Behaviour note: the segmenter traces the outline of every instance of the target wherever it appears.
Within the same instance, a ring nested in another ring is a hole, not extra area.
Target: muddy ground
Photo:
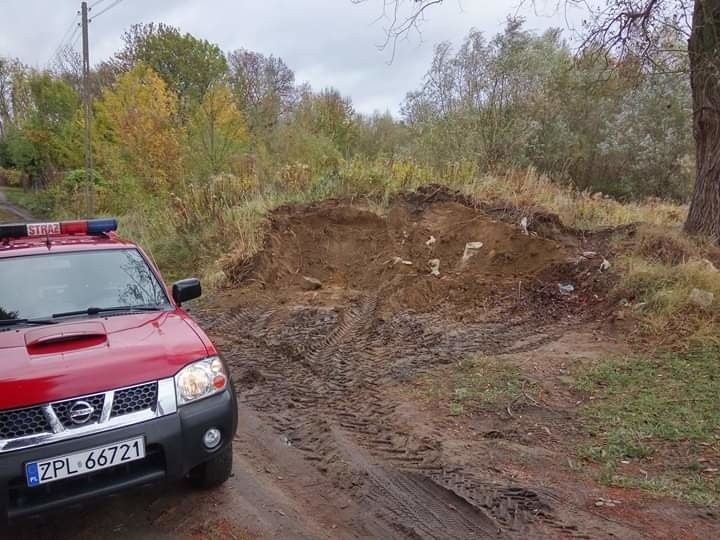
[[[12,530],[10,537],[66,539],[107,537],[144,538],[720,538],[720,522],[713,511],[627,489],[608,488],[596,483],[594,471],[578,465],[574,450],[582,435],[577,419],[584,397],[572,386],[575,368],[628,347],[618,335],[609,293],[613,273],[600,271],[608,235],[566,230],[557,219],[538,211],[479,205],[456,194],[432,187],[399,198],[385,213],[340,201],[278,209],[270,219],[263,251],[249,259],[237,254],[225,262],[234,285],[212,295],[194,313],[225,354],[240,394],[240,426],[235,442],[235,476],[216,492],[195,493],[176,483],[105,501],[90,509],[65,513]],[[450,416],[446,407],[424,394],[425,381],[449,378],[455,362],[478,355],[489,355],[519,366],[534,384],[511,401],[481,413]],[[469,242],[483,242],[483,247],[465,252]],[[519,222],[529,216],[527,234]]]

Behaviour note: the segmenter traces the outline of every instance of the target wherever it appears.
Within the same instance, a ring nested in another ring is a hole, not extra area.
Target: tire
[[[211,458],[210,460],[197,466],[190,471],[187,478],[192,487],[200,489],[210,489],[218,487],[227,481],[232,474],[233,458],[232,443]]]

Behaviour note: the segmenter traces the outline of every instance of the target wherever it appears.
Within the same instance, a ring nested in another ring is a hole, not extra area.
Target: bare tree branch
[[[531,8],[539,15],[541,8],[549,8],[550,13],[563,12],[567,26],[570,28],[568,10],[574,7],[588,14],[583,23],[578,50],[584,54],[592,52],[621,59],[628,57],[636,58],[650,66],[667,63],[671,60],[669,51],[678,47],[668,47],[668,42],[689,39],[691,28],[693,0],[518,0],[516,15],[524,8]],[[392,59],[395,55],[399,40],[414,31],[419,33],[428,8],[442,4],[445,0],[380,0],[382,4],[382,13],[378,19],[387,21],[385,41],[380,45],[381,49],[392,48]],[[371,0],[350,0],[355,4],[366,3]]]
[[[386,34],[385,40],[378,46],[382,51],[391,46],[391,61],[394,59],[400,39],[407,38],[408,34],[413,31],[421,35],[420,24],[424,19],[425,11],[436,5],[442,4],[445,0],[382,0],[382,12],[377,21],[386,21],[387,25],[384,29]],[[370,0],[350,0],[354,4],[364,4]]]

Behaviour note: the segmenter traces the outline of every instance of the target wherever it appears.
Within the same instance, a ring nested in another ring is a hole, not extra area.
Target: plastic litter
[[[560,293],[564,295],[568,295],[572,294],[575,290],[575,289],[574,285],[570,284],[558,284],[558,286]]]
[[[528,228],[528,219],[527,217],[523,217],[520,221],[520,226],[521,230],[524,235],[529,235]]]
[[[483,242],[472,242],[466,243],[462,259],[463,263],[468,261],[472,257],[484,246]]]

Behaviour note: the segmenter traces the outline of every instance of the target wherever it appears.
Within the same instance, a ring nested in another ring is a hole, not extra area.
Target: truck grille
[[[105,393],[77,399],[79,398],[52,403],[52,407],[59,420],[66,429],[78,428],[82,425],[91,424],[98,422],[101,416],[105,398]],[[93,408],[93,412],[88,419],[80,423],[73,422],[70,416],[71,408],[79,402],[85,402]]]
[[[11,411],[0,412],[0,439],[12,439],[51,431],[50,426],[40,406],[29,408]]]
[[[154,409],[157,403],[158,389],[158,385],[156,381],[151,383],[145,384],[117,391],[116,390],[111,413],[111,418],[147,409]]]
[[[7,411],[0,411],[0,441],[16,439],[27,436],[53,432],[49,419],[43,411],[44,406],[36,406],[22,409]],[[54,402],[50,404],[58,420],[66,430],[96,424],[100,422],[105,401],[105,393]],[[153,382],[115,391],[110,417],[117,417],[145,410],[155,410],[158,398],[158,382]],[[74,406],[82,401],[93,409],[90,417],[79,423],[72,420],[71,413]]]

